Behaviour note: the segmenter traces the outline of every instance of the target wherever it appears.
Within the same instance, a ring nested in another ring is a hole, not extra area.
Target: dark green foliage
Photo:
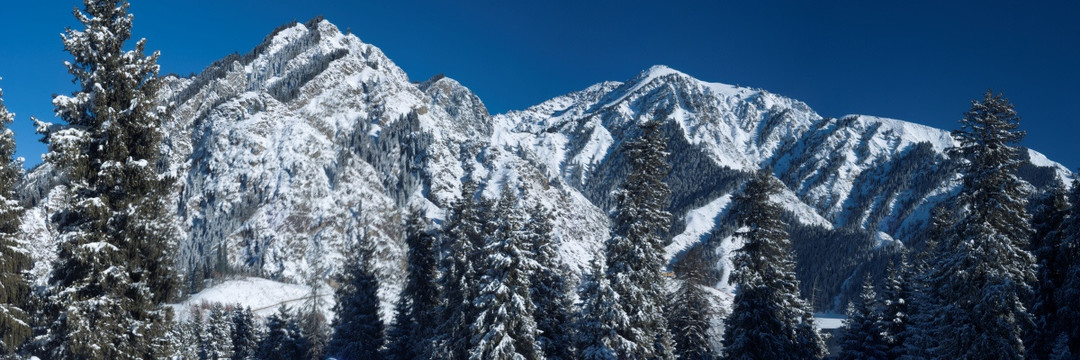
[[[1080,267],[1080,181],[1074,181],[1072,187],[1069,198],[1071,205],[1064,223],[1061,244],[1057,262],[1064,272],[1064,280],[1054,294],[1054,301],[1057,306],[1056,315],[1053,319],[1053,326],[1047,329],[1060,331],[1059,342],[1064,344],[1058,353],[1080,354],[1080,327],[1076,326],[1080,323]]]
[[[1049,356],[1061,333],[1073,325],[1061,322],[1056,313],[1058,306],[1054,294],[1066,280],[1066,264],[1062,264],[1064,249],[1062,249],[1064,224],[1070,206],[1066,187],[1059,181],[1054,181],[1052,187],[1033,203],[1032,220],[1033,233],[1029,248],[1036,259],[1036,273],[1038,280],[1034,285],[1035,295],[1031,303],[1035,324],[1026,341],[1029,345],[1028,358],[1044,359]]]
[[[440,275],[439,284],[442,296],[439,311],[439,325],[428,357],[452,360],[462,360],[467,358],[470,345],[469,328],[476,312],[474,304],[476,296],[475,284],[478,278],[474,261],[489,229],[485,229],[486,220],[491,205],[484,199],[477,201],[474,197],[477,190],[477,183],[469,178],[464,182],[460,199],[453,206],[450,217],[439,239],[439,250],[442,255],[439,262]]]
[[[124,51],[124,44],[131,35],[132,16],[127,14],[128,4],[124,0],[86,1],[85,12],[76,11],[75,16],[86,29],[70,30],[63,36],[65,48],[75,58],[66,64],[80,90],[71,96],[57,96],[54,100],[57,114],[67,123],[62,126],[38,125],[45,131],[50,150],[46,157],[68,180],[69,207],[54,216],[60,247],[51,282],[52,332],[44,345],[50,358],[108,359],[157,358],[169,353],[164,341],[172,314],[161,305],[175,296],[177,287],[172,261],[175,243],[173,224],[166,208],[172,180],[158,175],[162,165],[159,108],[155,98],[159,84],[157,60],[158,52],[144,57],[145,41],[138,41],[132,51]]]
[[[676,345],[675,354],[679,359],[690,360],[709,360],[717,358],[710,346],[709,336],[713,311],[706,292],[703,287],[707,286],[708,273],[715,263],[710,263],[707,254],[709,249],[703,246],[695,246],[685,253],[679,266],[675,268],[675,272],[681,282],[678,288],[672,297],[669,323]]]
[[[626,321],[625,313],[617,311],[617,296],[606,277],[606,272],[600,262],[594,259],[591,264],[591,273],[584,275],[582,291],[578,294],[582,300],[581,311],[574,326],[576,330],[575,342],[578,352],[577,359],[590,360],[614,360],[618,358],[615,349],[621,343],[629,341],[617,335],[615,324]]]
[[[525,225],[525,235],[531,237],[531,249],[535,256],[538,267],[531,279],[531,297],[536,309],[534,316],[539,332],[537,339],[545,357],[549,360],[568,360],[574,358],[573,327],[566,324],[573,324],[573,313],[574,305],[570,287],[564,274],[568,271],[559,261],[558,252],[559,245],[552,232],[553,228],[551,213],[539,203],[528,209],[529,220]]]
[[[295,360],[305,358],[309,351],[301,334],[300,326],[295,317],[286,306],[282,305],[277,312],[269,317],[266,322],[267,332],[265,336],[259,343],[255,358],[262,360]]]
[[[403,360],[423,358],[428,345],[428,340],[438,324],[436,310],[439,304],[439,290],[437,280],[437,259],[435,249],[435,236],[418,210],[413,209],[406,220],[406,243],[408,247],[408,273],[406,283],[395,309],[395,320],[388,331],[388,341],[387,358]]]
[[[904,345],[906,338],[910,307],[908,305],[911,300],[910,270],[906,253],[902,253],[898,262],[890,262],[880,298],[881,308],[880,330],[882,331],[887,348],[888,359],[894,360],[900,358],[904,353]]]
[[[673,358],[674,347],[664,313],[667,296],[662,273],[664,269],[663,251],[667,241],[665,234],[671,223],[671,215],[666,211],[670,192],[663,180],[670,169],[666,159],[665,141],[661,136],[659,121],[651,121],[640,125],[642,137],[625,145],[625,153],[630,164],[630,172],[616,195],[616,212],[612,230],[613,236],[607,241],[605,249],[608,279],[618,296],[618,305],[614,310],[624,312],[627,321],[614,324],[619,337],[626,340],[617,344],[614,350],[621,358]]]
[[[250,308],[237,308],[232,309],[231,316],[232,323],[230,336],[232,340],[232,360],[242,360],[253,359],[258,348],[258,341],[260,337],[260,327],[256,322],[253,313]]]
[[[808,304],[799,297],[799,283],[794,274],[794,264],[788,234],[784,231],[785,225],[781,219],[782,208],[770,200],[770,196],[779,192],[782,185],[763,169],[757,173],[733,199],[732,207],[738,226],[744,229],[736,234],[743,244],[732,259],[735,266],[730,280],[737,285],[732,312],[725,323],[724,356],[729,359],[803,359],[824,357],[824,342],[813,325],[813,316]]]
[[[227,359],[233,357],[232,328],[232,323],[224,307],[220,304],[216,304],[210,309],[210,314],[205,327],[205,334],[202,338],[199,354],[200,359],[209,359],[213,360],[222,359]]]
[[[31,335],[31,320],[28,313],[31,297],[31,289],[25,272],[32,266],[31,259],[20,249],[16,238],[21,222],[22,207],[18,205],[15,189],[16,184],[22,176],[22,163],[14,159],[15,145],[13,132],[9,128],[15,116],[6,110],[2,100],[3,93],[0,89],[0,357],[12,354],[19,349]]]
[[[847,313],[847,319],[838,340],[842,349],[839,355],[840,360],[889,360],[888,347],[885,337],[885,331],[881,326],[881,317],[878,308],[877,296],[869,277],[864,280],[859,300],[850,303]]]
[[[343,271],[338,278],[339,287],[335,291],[336,302],[334,308],[335,317],[332,322],[333,334],[325,350],[326,355],[340,360],[359,359],[381,359],[380,350],[384,344],[384,327],[378,312],[380,301],[377,295],[378,283],[371,269],[372,251],[369,240],[362,238],[346,252],[351,256],[345,261]]]

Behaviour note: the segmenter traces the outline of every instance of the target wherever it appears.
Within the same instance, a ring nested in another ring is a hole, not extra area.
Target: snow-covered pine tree
[[[262,360],[294,360],[304,358],[308,353],[305,341],[302,337],[299,324],[287,306],[281,305],[277,313],[270,316],[266,321],[267,329],[266,335],[260,340],[259,345],[255,358]]]
[[[489,240],[480,253],[476,303],[477,315],[470,329],[472,336],[469,360],[526,360],[545,359],[536,338],[538,331],[533,315],[535,308],[530,295],[530,280],[538,266],[529,247],[529,237],[525,230],[526,215],[519,203],[516,191],[504,185],[494,213],[499,214],[497,230],[490,234]],[[487,221],[497,221],[494,217]]]
[[[576,358],[586,360],[614,360],[618,359],[615,349],[622,343],[626,343],[630,341],[620,337],[615,328],[615,324],[628,322],[624,311],[615,310],[618,306],[617,295],[611,287],[600,259],[592,259],[591,264],[591,272],[584,276],[582,289],[579,296],[582,301],[580,313],[575,324],[575,342],[578,353]]]
[[[930,270],[934,259],[941,257],[943,249],[940,243],[956,220],[953,213],[947,206],[939,205],[932,210],[928,234],[923,248],[915,257],[914,261],[910,266],[911,270],[907,272],[907,278],[910,284],[911,294],[911,300],[908,306],[909,312],[907,328],[902,336],[904,339],[902,353],[899,359],[912,360],[918,360],[931,358],[931,351],[937,347],[937,340],[933,331],[933,323],[937,313],[941,308],[939,297],[932,286]]]
[[[687,250],[675,270],[680,282],[678,289],[672,296],[669,325],[672,331],[676,347],[675,352],[679,359],[688,360],[709,360],[718,358],[711,347],[709,335],[713,313],[708,296],[703,286],[708,286],[708,272],[714,266],[708,262],[707,252],[711,249],[700,244]]]
[[[219,304],[215,304],[210,310],[205,329],[206,333],[199,353],[201,359],[209,359],[214,360],[231,358],[233,349],[232,336],[232,324],[228,316],[228,313],[223,305]]]
[[[258,343],[260,336],[260,329],[254,318],[254,314],[249,307],[245,308],[236,307],[231,312],[230,318],[232,323],[230,336],[233,346],[231,360],[245,360],[254,359],[255,354],[258,349]]]
[[[346,253],[348,258],[344,263],[343,271],[338,276],[339,287],[335,291],[334,318],[332,322],[333,333],[325,351],[326,355],[340,360],[359,359],[381,359],[381,349],[384,344],[384,326],[379,316],[379,307],[380,301],[377,295],[378,284],[371,266],[373,249],[369,240],[365,234],[350,245]]]
[[[1030,302],[1035,325],[1025,342],[1029,344],[1027,358],[1044,359],[1050,355],[1062,331],[1073,325],[1061,323],[1056,315],[1057,306],[1053,295],[1065,280],[1065,267],[1057,262],[1062,259],[1062,236],[1064,223],[1069,209],[1068,191],[1064,184],[1056,180],[1052,186],[1035,202],[1032,213],[1032,222],[1033,234],[1031,239],[1030,248],[1036,259],[1036,275],[1038,280],[1034,285],[1034,299]]]
[[[1056,308],[1055,324],[1059,324],[1061,328],[1059,337],[1064,337],[1064,348],[1056,353],[1063,354],[1067,353],[1080,354],[1080,327],[1076,326],[1080,323],[1080,267],[1080,180],[1074,180],[1069,198],[1071,205],[1064,223],[1059,258],[1057,262],[1064,271],[1064,281],[1054,294]]]
[[[302,336],[307,342],[308,353],[305,358],[311,360],[321,360],[325,349],[329,340],[330,330],[322,310],[324,302],[322,290],[324,285],[323,278],[327,270],[322,261],[323,257],[322,242],[316,241],[310,246],[308,256],[310,267],[306,282],[310,289],[301,309],[300,316],[300,321]]]
[[[824,342],[812,325],[813,315],[809,305],[799,295],[799,284],[794,271],[795,264],[788,235],[782,217],[783,208],[770,200],[770,196],[779,193],[782,185],[766,170],[760,170],[732,200],[732,210],[740,230],[735,234],[743,245],[734,255],[731,279],[737,286],[732,312],[726,321],[723,342],[725,359],[797,359],[822,358],[825,354]]]
[[[1025,304],[1032,294],[1031,283],[1035,282],[1035,259],[1027,249],[1031,230],[1026,210],[1027,200],[1023,182],[1015,175],[1019,162],[1015,145],[1025,134],[1019,130],[1019,118],[1010,103],[1002,96],[988,91],[981,102],[973,101],[972,107],[961,121],[961,128],[952,133],[960,145],[953,151],[968,160],[964,168],[962,186],[956,200],[959,220],[939,245],[941,255],[934,261],[930,277],[931,285],[942,306],[934,318],[933,333],[939,345],[933,349],[933,356],[940,358],[978,358],[1021,359],[1025,353],[1024,334],[1032,325],[1032,317]]]
[[[437,280],[437,259],[435,249],[435,237],[425,219],[418,209],[412,209],[407,216],[406,225],[406,236],[408,267],[407,279],[395,309],[395,321],[388,332],[387,358],[397,360],[421,359],[425,354],[432,331],[438,324],[436,310],[439,304],[439,290]]]
[[[475,201],[478,184],[468,175],[462,186],[460,198],[452,207],[450,218],[440,234],[438,250],[442,255],[439,261],[439,286],[441,295],[439,313],[439,325],[431,342],[432,346],[427,357],[451,360],[463,360],[468,358],[470,345],[469,328],[475,313],[474,302],[476,295],[475,283],[477,278],[476,269],[473,262],[486,233],[485,225],[486,201]]]
[[[901,253],[898,262],[890,262],[888,267],[885,282],[882,286],[881,301],[882,310],[880,328],[883,332],[887,347],[888,359],[893,360],[899,359],[904,353],[904,347],[909,319],[909,303],[911,295],[908,272],[910,270],[907,261],[907,251]]]
[[[559,244],[554,236],[551,212],[538,202],[527,210],[529,220],[525,226],[525,234],[531,238],[529,242],[538,266],[531,279],[531,297],[536,309],[534,316],[540,334],[536,337],[547,360],[569,360],[574,358],[573,327],[567,325],[573,323],[574,302],[570,287],[564,274],[568,271],[563,267],[558,254]]]
[[[31,320],[28,313],[31,297],[31,288],[25,273],[32,265],[31,260],[20,248],[16,237],[21,223],[20,218],[22,211],[14,192],[16,183],[22,175],[22,163],[13,157],[15,150],[14,134],[9,128],[14,118],[14,114],[8,112],[2,101],[3,93],[0,89],[0,357],[13,354],[32,336]]]
[[[69,207],[54,216],[60,244],[50,283],[53,324],[42,357],[57,359],[129,359],[160,358],[170,353],[164,341],[172,314],[163,304],[175,296],[177,285],[173,264],[175,242],[170,215],[166,207],[171,180],[160,174],[164,159],[161,155],[160,108],[155,98],[159,85],[157,60],[159,53],[144,57],[145,40],[138,41],[132,50],[124,51],[124,43],[130,38],[133,16],[127,13],[128,3],[123,0],[84,0],[85,10],[73,12],[85,29],[69,29],[63,36],[64,48],[75,58],[66,64],[80,90],[71,96],[56,96],[53,101],[57,113],[67,124],[57,126],[38,122],[38,129],[45,133],[50,150],[44,159],[62,171],[69,189]]]
[[[841,349],[838,359],[843,360],[888,360],[888,347],[884,335],[884,330],[881,326],[880,313],[878,309],[878,301],[873,284],[868,276],[864,280],[859,298],[850,302],[847,312],[847,319],[838,339]]]
[[[205,325],[203,321],[202,311],[196,307],[190,308],[190,317],[186,320],[174,323],[172,328],[170,337],[173,341],[172,348],[173,354],[172,359],[198,359],[205,335]]]
[[[664,314],[667,296],[665,286],[663,253],[666,240],[663,235],[670,226],[671,215],[667,210],[670,191],[664,180],[669,171],[665,139],[661,135],[660,121],[652,120],[640,125],[641,137],[626,144],[625,151],[630,167],[629,173],[616,195],[616,213],[613,225],[613,235],[606,243],[605,250],[608,281],[617,294],[618,310],[624,311],[627,321],[613,324],[620,337],[631,341],[617,344],[615,350],[620,358],[649,359],[674,359],[674,345]]]

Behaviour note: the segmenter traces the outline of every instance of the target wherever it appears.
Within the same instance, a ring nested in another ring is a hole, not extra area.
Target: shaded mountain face
[[[628,170],[621,146],[638,135],[638,123],[661,118],[670,151],[673,223],[668,256],[677,262],[681,250],[701,242],[716,249],[720,289],[726,288],[727,255],[733,248],[730,222],[725,216],[729,200],[754,169],[770,168],[789,188],[776,198],[789,209],[802,281],[826,309],[843,297],[846,279],[868,269],[903,243],[917,243],[930,209],[950,195],[958,184],[956,163],[944,151],[955,144],[947,132],[902,121],[863,116],[824,119],[804,103],[756,89],[704,82],[663,66],[654,67],[623,83],[604,82],[523,110],[491,116],[478,97],[455,80],[441,76],[416,84],[379,49],[321,19],[279,27],[249,54],[224,57],[193,78],[167,77],[160,101],[173,111],[165,124],[168,174],[176,177],[175,206],[180,234],[178,270],[186,276],[189,293],[201,289],[203,279],[214,274],[243,273],[297,282],[324,278],[340,267],[346,242],[361,238],[374,244],[385,317],[402,285],[405,249],[402,239],[402,219],[407,208],[419,208],[438,222],[459,195],[464,178],[477,179],[483,196],[494,198],[504,185],[518,189],[528,204],[542,203],[553,212],[563,261],[578,273],[602,249],[615,190]],[[44,279],[54,246],[47,218],[65,203],[62,176],[46,164],[30,172],[21,189],[30,208],[23,229],[40,263],[34,274]],[[1071,175],[1064,168],[1033,152],[1023,175],[1036,186]]]

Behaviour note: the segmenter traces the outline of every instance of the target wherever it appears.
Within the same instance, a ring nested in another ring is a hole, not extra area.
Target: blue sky
[[[523,108],[603,80],[623,81],[654,64],[668,65],[703,80],[757,87],[804,101],[825,117],[857,113],[896,118],[952,130],[971,103],[989,88],[1004,92],[1017,107],[1029,136],[1023,143],[1072,168],[1080,166],[1080,152],[1075,140],[1080,132],[1080,116],[1074,109],[1080,97],[1080,1],[1021,2],[1017,1],[944,2],[940,1],[532,1],[330,1],[216,0],[158,1],[136,0],[130,9],[135,15],[135,36],[148,38],[148,48],[161,50],[162,73],[189,74],[232,52],[247,52],[277,25],[320,15],[381,49],[416,81],[442,72],[476,91],[493,113]],[[45,149],[33,132],[30,116],[52,119],[51,93],[70,93],[74,87],[61,62],[70,57],[62,50],[59,35],[65,27],[78,26],[70,12],[81,0],[45,0],[41,1],[5,1],[0,10],[0,82],[6,106],[15,113],[19,154],[35,165]]]

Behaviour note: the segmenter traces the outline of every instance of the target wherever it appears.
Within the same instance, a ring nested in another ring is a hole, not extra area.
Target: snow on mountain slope
[[[179,303],[171,305],[179,320],[187,320],[194,309],[204,305],[220,304],[238,306],[244,308],[250,308],[258,317],[267,317],[277,312],[279,306],[284,305],[292,309],[305,306],[305,302],[310,301],[312,295],[310,286],[285,283],[259,278],[250,277],[240,279],[228,280],[208,288],[194,295]],[[320,311],[329,318],[333,317],[333,308],[335,301],[331,290],[323,288],[318,295],[321,302]]]

